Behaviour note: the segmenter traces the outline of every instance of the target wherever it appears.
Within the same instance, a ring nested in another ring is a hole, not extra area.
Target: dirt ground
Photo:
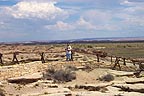
[[[1,45],[0,47],[0,51],[3,55],[3,60],[4,64],[0,68],[0,74],[1,78],[0,87],[0,92],[1,92],[7,96],[139,96],[144,96],[143,94],[144,92],[143,88],[139,89],[135,88],[136,84],[132,89],[130,86],[134,84],[126,85],[132,78],[133,79],[135,80],[131,83],[138,84],[136,83],[141,84],[142,87],[144,82],[143,71],[141,74],[140,79],[137,79],[133,74],[138,67],[130,63],[127,63],[127,66],[121,64],[121,67],[122,71],[119,71],[119,68],[112,70],[114,63],[112,64],[111,65],[110,58],[102,58],[99,63],[98,61],[97,63],[96,56],[90,54],[80,53],[76,52],[74,55],[74,61],[66,61],[64,49],[63,47],[43,46],[26,46],[22,45],[16,46],[7,46]],[[53,79],[47,80],[43,78],[43,72],[44,72],[49,68],[53,67],[55,69],[62,69],[69,66],[73,66],[78,70],[74,70],[76,77],[77,78],[69,82],[61,82],[63,83],[56,82],[55,83]],[[17,57],[19,61],[30,59],[35,59],[34,61],[24,62],[20,62],[20,64],[18,64],[8,63],[12,61],[12,54],[15,50],[20,52],[18,56]],[[12,78],[19,78],[23,80],[31,79],[35,79],[37,80],[34,82],[24,84],[18,83],[11,83],[7,81]],[[100,80],[101,77],[107,75],[107,74],[111,74],[112,75],[114,79],[110,81]],[[42,52],[46,52],[45,56],[46,60],[46,63],[42,63],[40,60],[40,56],[39,53]],[[122,88],[125,88],[125,86],[131,90],[123,90]],[[122,86],[117,84],[122,84],[123,87]],[[32,75],[35,74],[37,75]]]

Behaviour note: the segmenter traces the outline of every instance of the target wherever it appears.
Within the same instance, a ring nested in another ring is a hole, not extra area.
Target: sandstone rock
[[[130,72],[122,71],[110,70],[108,72],[116,76],[133,76],[134,74],[134,72]]]
[[[35,73],[31,75],[21,76],[22,77],[9,78],[8,81],[10,83],[14,83],[25,84],[35,82],[41,79],[42,79],[43,76],[42,73]]]
[[[72,94],[70,93],[52,93],[54,94],[50,94],[38,95],[39,96],[72,96]]]
[[[98,91],[102,88],[104,88],[108,86],[112,85],[112,83],[101,83],[97,84],[89,84],[79,85],[75,85],[75,88],[78,89],[84,89],[90,91]]]
[[[77,96],[144,96],[144,94],[143,93],[133,92],[128,92],[118,91],[118,89],[114,89],[114,88],[110,91],[104,92],[104,93],[97,91],[84,91],[72,92],[72,95]],[[112,87],[110,86],[109,86],[108,87]],[[110,88],[108,88],[108,89],[109,89]]]
[[[76,67],[78,70],[85,70],[86,68],[86,66],[80,66]]]
[[[114,84],[113,87],[121,88],[121,90],[128,92],[137,92],[144,93],[144,84]]]
[[[23,96],[72,96],[67,94],[71,94],[71,91],[67,88],[45,88],[47,89],[39,90],[39,92],[28,92],[24,94],[20,95]]]
[[[144,94],[143,93],[133,92],[125,92],[119,95],[126,96],[144,96]]]
[[[115,94],[113,93],[104,93],[97,91],[79,91],[77,92],[73,92],[72,95],[75,96],[115,96]]]
[[[129,78],[125,79],[125,82],[128,84],[133,84],[140,83],[144,83],[144,78]]]
[[[49,61],[59,61],[61,59],[59,58],[49,58],[45,60]]]

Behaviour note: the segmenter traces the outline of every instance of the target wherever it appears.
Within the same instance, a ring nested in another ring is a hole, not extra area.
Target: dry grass
[[[56,82],[63,82],[61,83],[66,82],[68,82],[73,80],[76,79],[76,74],[73,70],[72,72],[73,68],[74,67],[70,67],[70,68],[59,69],[57,70],[53,68],[51,68],[47,70],[46,71],[43,75],[44,79],[51,79],[55,81]]]
[[[107,75],[100,76],[99,79],[101,81],[105,81],[109,82],[114,80],[114,76],[110,74],[105,74]]]

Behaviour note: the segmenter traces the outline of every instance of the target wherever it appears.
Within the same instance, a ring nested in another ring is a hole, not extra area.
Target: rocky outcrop
[[[31,74],[39,72],[42,72],[47,69],[47,68],[49,64],[50,63],[46,63],[42,64],[40,61],[36,61],[36,62],[18,64],[9,66],[4,66],[0,68],[0,80],[2,80],[15,77],[23,76],[27,74]]]
[[[102,89],[102,88],[106,88],[107,86],[111,86],[113,84],[111,83],[101,83],[97,84],[89,84],[79,85],[75,85],[75,88],[78,89],[84,89],[90,91],[98,91]]]
[[[123,91],[130,92],[137,92],[144,93],[144,84],[114,84],[113,87],[115,87],[119,88]]]
[[[133,84],[140,83],[144,83],[144,78],[129,78],[125,79],[125,82],[128,84]]]
[[[48,89],[39,90],[39,92],[28,92],[24,94],[20,95],[23,96],[72,96],[71,91],[67,88],[46,88]]]
[[[133,76],[134,74],[134,72],[130,72],[122,71],[110,70],[109,69],[109,73],[114,75],[117,76]]]
[[[37,81],[43,78],[43,77],[42,73],[35,73],[31,75],[21,76],[22,77],[9,78],[8,81],[10,83],[25,84],[32,83]]]

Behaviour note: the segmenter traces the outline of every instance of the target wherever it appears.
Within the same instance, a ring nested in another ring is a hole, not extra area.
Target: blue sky
[[[0,42],[26,41],[51,40],[65,40],[69,39],[90,38],[114,37],[140,37],[144,36],[144,0],[0,0]]]

